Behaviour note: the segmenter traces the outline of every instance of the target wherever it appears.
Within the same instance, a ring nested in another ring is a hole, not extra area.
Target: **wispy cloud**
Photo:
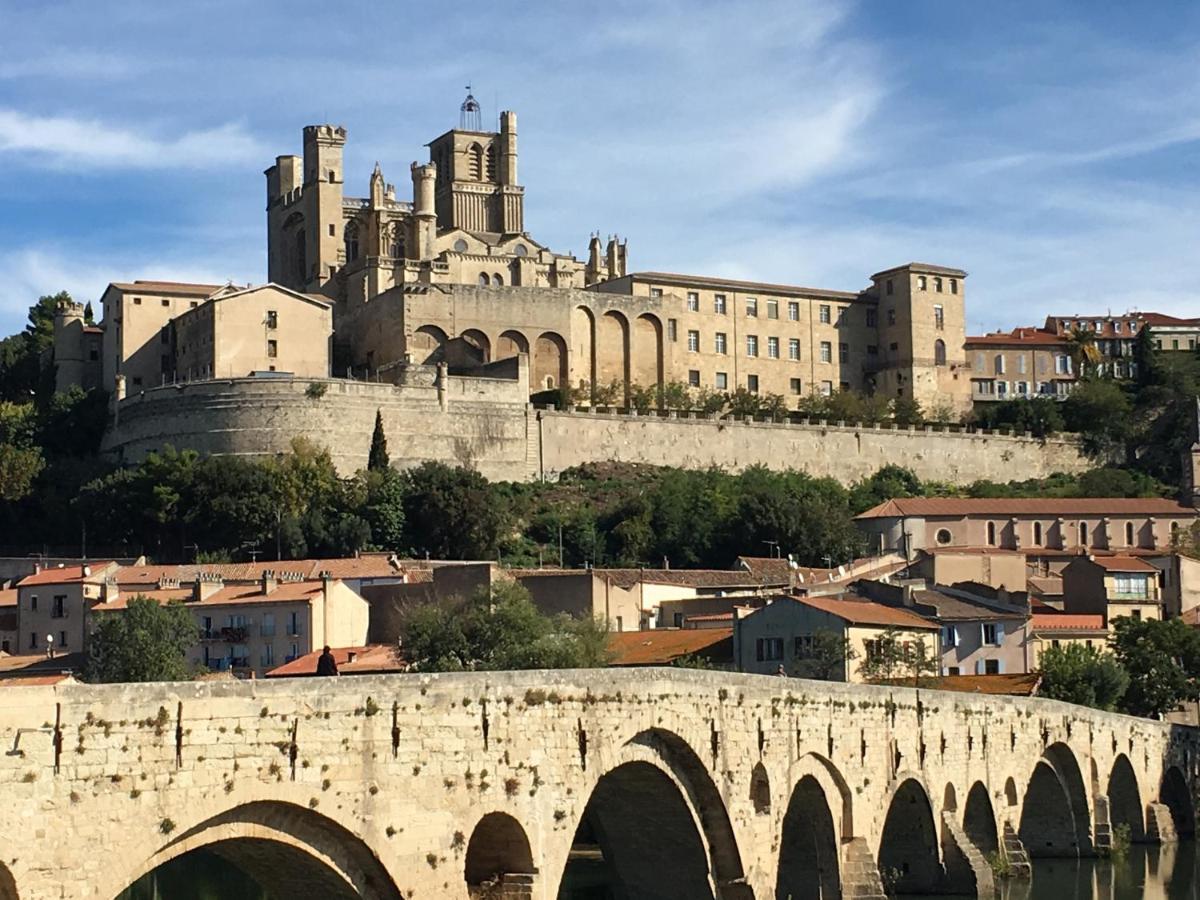
[[[159,136],[148,131],[140,131],[95,119],[84,119],[65,116],[47,117],[25,113],[12,109],[0,109],[0,154],[33,165],[85,165],[108,168],[203,168],[233,164],[254,164],[265,158],[266,151],[240,124],[230,123],[209,129],[184,132],[174,136]]]

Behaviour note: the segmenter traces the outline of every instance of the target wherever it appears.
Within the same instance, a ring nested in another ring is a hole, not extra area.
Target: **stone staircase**
[[[1012,871],[1012,877],[1027,879],[1032,878],[1032,869],[1029,855],[1020,839],[1010,823],[1005,821],[1001,841],[1002,851],[1007,858]]]
[[[957,821],[954,812],[946,810],[942,814],[942,844],[948,890],[954,893],[973,894],[981,898],[996,897],[995,878],[991,866],[980,851],[965,833]]]
[[[876,860],[864,837],[856,837],[844,843],[842,851],[843,862],[842,869],[842,897],[848,899],[853,898],[864,898],[864,900],[887,900]]]
[[[1146,838],[1147,842],[1160,844],[1177,842],[1179,840],[1173,817],[1169,809],[1165,804],[1157,802],[1149,802],[1146,808],[1146,815],[1147,823]]]

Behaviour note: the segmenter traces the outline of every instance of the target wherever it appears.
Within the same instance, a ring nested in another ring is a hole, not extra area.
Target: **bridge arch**
[[[499,360],[509,358],[524,353],[529,354],[529,339],[521,332],[514,329],[507,329],[500,334],[497,342],[495,358]]]
[[[0,862],[0,900],[19,900],[19,894],[14,877],[10,869],[2,862]]]
[[[775,895],[778,900],[815,900],[840,896],[839,843],[827,792],[813,774],[803,776],[795,786],[782,823]]]
[[[682,737],[656,727],[637,734],[622,747],[618,759],[596,779],[577,823],[572,848],[560,877],[561,890],[571,883],[585,854],[601,860],[598,867],[607,883],[618,887],[617,896],[650,896],[643,891],[651,884],[661,900],[686,900],[723,897],[722,886],[740,882],[745,875],[731,821],[718,789],[700,758]],[[662,860],[671,859],[670,879],[663,880]]]
[[[477,329],[467,329],[461,333],[462,339],[467,343],[478,351],[481,363],[486,364],[491,362],[493,358],[492,353],[491,341],[485,333]]]
[[[933,815],[933,809],[926,787],[915,777],[907,777],[900,781],[890,801],[879,845],[878,866],[885,884],[896,894],[928,894],[938,891],[943,879],[938,837]]]
[[[531,879],[536,873],[532,850],[525,830],[515,818],[503,812],[491,812],[482,817],[472,831],[466,852],[464,875],[470,897],[490,897],[515,877],[520,880]]]
[[[1123,825],[1128,826],[1131,840],[1135,842],[1145,841],[1145,828],[1144,807],[1134,770],[1127,756],[1123,753],[1118,755],[1114,761],[1108,780],[1106,793],[1109,803],[1110,821],[1113,828]]]
[[[750,799],[755,813],[761,815],[769,814],[771,807],[771,793],[770,780],[765,767],[760,760],[754,767],[751,774],[750,787]]]
[[[973,784],[968,793],[963,812],[963,829],[973,844],[984,854],[999,850],[998,830],[995,813],[987,787],[980,780]]]
[[[571,311],[569,359],[570,363],[570,376],[573,381],[573,387],[578,387],[585,382],[593,392],[597,383],[596,360],[596,322],[594,313],[586,306],[577,306]]]
[[[1091,854],[1092,850],[1088,796],[1080,768],[1073,752],[1065,743],[1050,744],[1036,764],[1027,786],[1021,809],[1019,835],[1031,857],[1074,857]]]
[[[201,820],[169,839],[132,871],[114,873],[114,888],[100,894],[112,897],[162,865],[201,848],[222,856],[246,873],[249,877],[278,896],[320,896],[338,900],[365,898],[372,900],[403,900],[385,866],[362,839],[335,821],[311,809],[288,802],[254,800]]]
[[[1186,780],[1181,770],[1175,766],[1169,766],[1163,773],[1158,799],[1170,810],[1177,834],[1181,837],[1188,837],[1195,834],[1195,809]]]

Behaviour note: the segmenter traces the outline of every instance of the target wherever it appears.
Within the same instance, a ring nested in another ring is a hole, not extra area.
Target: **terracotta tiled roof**
[[[331,648],[340,675],[373,674],[405,671],[408,665],[394,645],[368,645],[363,647],[345,648]],[[315,676],[319,657],[324,653],[319,649],[265,672],[267,678],[280,677]]]
[[[14,588],[10,589],[0,589],[0,609],[5,608],[15,608],[18,603],[18,591]]]
[[[110,286],[126,292],[143,292],[149,294],[173,294],[206,297],[221,289],[223,285],[202,284],[147,280],[136,280],[130,283],[111,283]]]
[[[174,600],[183,600],[190,606],[245,605],[267,603],[307,601],[319,595],[324,583],[318,579],[293,582],[281,582],[268,594],[264,594],[258,584],[242,584],[226,585],[200,601],[192,601],[192,588],[188,587],[122,591],[116,599],[93,607],[94,611],[101,612],[125,609],[130,599],[141,596],[164,603]]]
[[[883,518],[905,516],[1007,516],[1040,515],[1073,516],[1171,515],[1196,517],[1198,513],[1196,509],[1167,498],[961,498],[922,497],[890,499],[857,516],[858,519]]]
[[[1165,314],[1154,312],[1139,313],[1139,316],[1145,323],[1151,326],[1179,326],[1200,325],[1200,318],[1181,318]]]
[[[810,288],[799,286],[738,280],[724,278],[661,272],[634,272],[629,276],[635,280],[659,282],[665,284],[675,284],[687,287],[710,288],[719,288],[734,291],[760,292],[766,294],[810,296],[834,299],[852,300],[862,296],[856,292],[849,292]]]
[[[713,622],[728,621],[732,622],[734,618],[734,612],[729,612],[698,615],[690,615],[685,617],[685,622]]]
[[[1034,612],[1031,616],[1029,622],[1032,631],[1083,631],[1106,632],[1103,614],[1077,614]]]
[[[864,625],[892,626],[903,628],[937,630],[939,626],[905,609],[888,606],[871,601],[844,597],[805,596],[781,598],[775,602],[790,601],[803,604],[838,617],[851,624]]]
[[[1065,348],[1067,344],[1066,337],[1047,331],[1029,328],[1017,328],[1010,332],[998,332],[975,336],[967,336],[964,340],[964,345],[968,350],[974,347],[1012,347],[1049,346]]]
[[[49,568],[32,574],[25,577],[18,582],[19,587],[38,585],[64,584],[85,581],[97,582],[102,580],[107,569],[116,564],[105,561],[98,561],[85,565],[74,565]],[[89,569],[89,574],[85,575],[83,569]]]
[[[702,629],[655,629],[632,632],[617,632],[610,635],[608,646],[613,657],[609,665],[620,666],[659,665],[669,664],[680,657],[701,653],[732,657],[732,628],[706,628]]]
[[[940,621],[999,621],[1015,619],[1025,620],[1027,613],[1022,609],[1004,609],[997,606],[947,594],[934,590],[917,590],[912,593],[914,601],[933,610]]]
[[[1138,572],[1155,573],[1159,571],[1153,566],[1140,559],[1124,556],[1113,556],[1109,557],[1095,557],[1090,561],[1107,571],[1122,572]]]
[[[609,569],[592,569],[596,575],[609,578],[617,585],[627,589],[640,582],[693,587],[726,588],[755,588],[767,585],[779,586],[788,584],[786,576],[781,580],[761,579],[750,573],[733,570],[678,569]]]

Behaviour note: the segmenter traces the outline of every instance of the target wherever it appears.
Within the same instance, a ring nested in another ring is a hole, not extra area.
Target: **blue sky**
[[[265,280],[264,168],[279,154],[299,152],[302,125],[328,120],[348,126],[347,191],[362,196],[375,159],[407,198],[409,162],[426,158],[425,142],[456,124],[464,84],[472,83],[490,121],[501,107],[518,111],[527,228],[536,238],[582,257],[591,230],[628,236],[631,268],[722,275],[849,290],[864,287],[871,272],[913,259],[966,268],[969,331],[1038,323],[1048,314],[1131,309],[1200,315],[1200,292],[1192,266],[1200,247],[1200,3],[839,1],[727,2],[455,3],[453,9],[408,2],[57,2],[0,0],[0,289],[0,334],[17,330],[36,295],[65,288],[81,299],[96,299],[108,281],[139,277],[250,282]]]

